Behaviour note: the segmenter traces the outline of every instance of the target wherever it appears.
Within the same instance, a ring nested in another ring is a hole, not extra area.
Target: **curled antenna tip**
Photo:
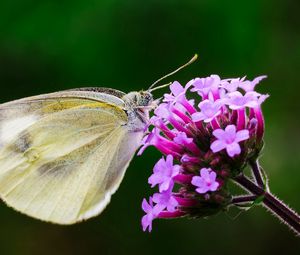
[[[193,60],[193,62],[197,60],[198,56],[198,54],[196,52],[191,60],[192,62]]]

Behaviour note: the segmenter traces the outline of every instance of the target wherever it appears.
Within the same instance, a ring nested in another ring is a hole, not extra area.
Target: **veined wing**
[[[56,95],[36,97],[20,100],[0,106],[1,147],[0,152],[0,196],[8,205],[23,213],[39,219],[61,224],[71,224],[81,220],[89,218],[98,214],[103,210],[118,187],[123,177],[125,171],[140,141],[142,134],[128,132],[127,125],[127,114],[111,100],[104,101],[94,98],[88,98],[74,96],[74,92],[67,92],[71,95],[62,97]]]

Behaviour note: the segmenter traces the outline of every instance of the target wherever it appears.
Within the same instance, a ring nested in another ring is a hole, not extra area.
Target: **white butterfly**
[[[103,88],[87,88],[64,91],[17,100],[0,105],[0,196],[8,205],[21,212],[37,219],[59,224],[72,224],[92,217],[101,213],[109,202],[112,194],[117,190],[123,178],[125,172],[136,150],[139,146],[144,133],[145,127],[149,119],[148,112],[153,104],[153,98],[150,92],[162,86],[147,91],[124,93],[113,89]],[[177,71],[195,60],[196,56],[185,65],[176,70]],[[174,71],[163,78],[172,75]],[[160,82],[162,78],[153,84]]]

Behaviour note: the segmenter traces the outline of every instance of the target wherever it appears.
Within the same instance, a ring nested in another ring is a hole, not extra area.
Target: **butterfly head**
[[[151,92],[147,91],[140,91],[139,93],[138,91],[137,102],[136,101],[137,105],[138,106],[142,106],[140,107],[146,106],[144,107],[150,106],[152,105],[153,99],[153,94],[152,96]]]
[[[138,92],[131,92],[125,95],[124,98],[125,104],[127,107],[128,108],[135,109],[152,108],[153,101],[153,95],[148,91],[142,91]]]
[[[139,92],[131,92],[127,94],[122,98],[124,101],[125,105],[125,109],[127,113],[128,117],[128,128],[134,131],[144,131],[146,127],[149,122],[149,112],[157,107],[156,101],[154,100],[153,99],[153,95],[148,91],[141,91]]]

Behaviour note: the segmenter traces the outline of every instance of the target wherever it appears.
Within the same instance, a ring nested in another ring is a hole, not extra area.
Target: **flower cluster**
[[[171,93],[165,94],[163,100],[155,110],[154,115],[150,120],[150,131],[144,138],[142,147],[139,152],[140,155],[149,145],[154,146],[164,155],[154,166],[153,173],[148,180],[152,187],[158,187],[158,192],[147,200],[143,199],[142,208],[146,214],[142,219],[143,230],[152,230],[152,221],[156,218],[175,218],[184,216],[197,217],[203,217],[215,214],[225,208],[233,198],[227,188],[227,181],[241,172],[249,160],[257,158],[262,147],[262,140],[264,132],[264,121],[260,106],[268,96],[254,92],[255,86],[267,76],[261,76],[251,81],[244,78],[222,79],[216,74],[206,78],[196,78],[190,81],[184,86],[175,81],[170,87]]]

